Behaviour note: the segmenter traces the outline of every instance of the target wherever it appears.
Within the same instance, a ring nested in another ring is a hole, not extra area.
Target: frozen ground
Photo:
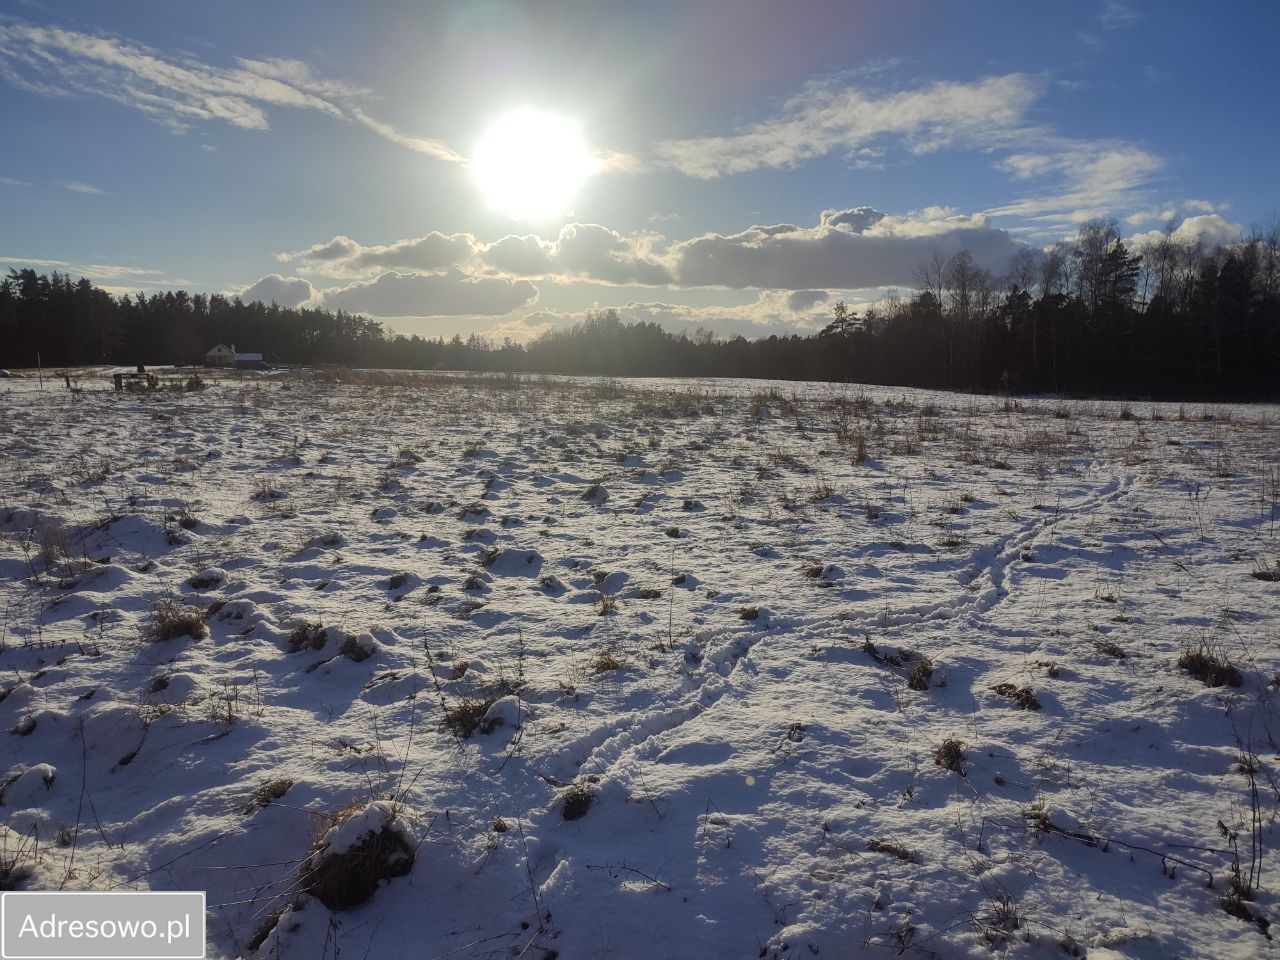
[[[90,378],[79,395],[22,381],[0,386],[0,882],[17,888],[206,889],[211,957],[672,958],[944,957],[1245,958],[1279,953],[1263,929],[1277,911],[1280,588],[1280,422],[1276,408],[1020,401],[894,389],[728,381],[516,381],[371,375],[368,383],[221,380],[199,394],[117,395]],[[1206,686],[1178,663],[1197,650],[1235,666],[1240,686]],[[389,875],[364,904],[331,911],[320,901],[362,896],[355,877],[371,864]]]

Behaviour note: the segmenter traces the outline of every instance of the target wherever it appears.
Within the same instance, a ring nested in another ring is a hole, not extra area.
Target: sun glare
[[[529,108],[506,114],[488,129],[476,148],[472,162],[472,174],[487,203],[493,208],[515,219],[530,221],[548,220],[566,212],[582,184],[597,168],[596,159],[586,145],[577,124],[568,118]]]

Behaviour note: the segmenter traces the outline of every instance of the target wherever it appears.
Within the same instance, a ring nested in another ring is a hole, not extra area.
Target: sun
[[[471,164],[474,179],[489,206],[515,219],[534,222],[548,220],[565,213],[584,181],[598,169],[597,160],[585,143],[578,124],[566,117],[526,107],[505,115],[490,126],[476,147]]]

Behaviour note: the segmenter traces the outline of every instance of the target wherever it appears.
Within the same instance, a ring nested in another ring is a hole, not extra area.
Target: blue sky
[[[0,152],[0,264],[82,274],[117,292],[179,287],[363,311],[404,332],[527,337],[597,307],[618,307],[627,318],[751,335],[819,327],[836,299],[871,301],[890,286],[905,287],[931,253],[968,249],[997,276],[1016,250],[1060,241],[1090,216],[1113,216],[1135,243],[1173,221],[1183,237],[1214,243],[1276,220],[1280,82],[1274,59],[1280,4],[819,2],[348,4],[16,3],[0,12],[0,96],[6,148]],[[576,122],[598,168],[563,207],[529,222],[494,207],[471,173],[477,142],[505,115],[526,106]]]

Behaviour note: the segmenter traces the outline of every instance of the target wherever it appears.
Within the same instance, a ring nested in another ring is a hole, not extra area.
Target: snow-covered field
[[[524,380],[370,375],[365,383],[225,379],[200,392],[117,396],[99,379],[76,394],[23,380],[0,384],[0,884],[19,888],[207,890],[210,956],[287,958],[757,958],[950,957],[1239,958],[1275,955],[1265,918],[1277,916],[1280,756],[1280,415],[1275,407],[1213,407],[985,398],[888,388],[725,381]],[[1207,686],[1178,663],[1197,652],[1238,685]]]

